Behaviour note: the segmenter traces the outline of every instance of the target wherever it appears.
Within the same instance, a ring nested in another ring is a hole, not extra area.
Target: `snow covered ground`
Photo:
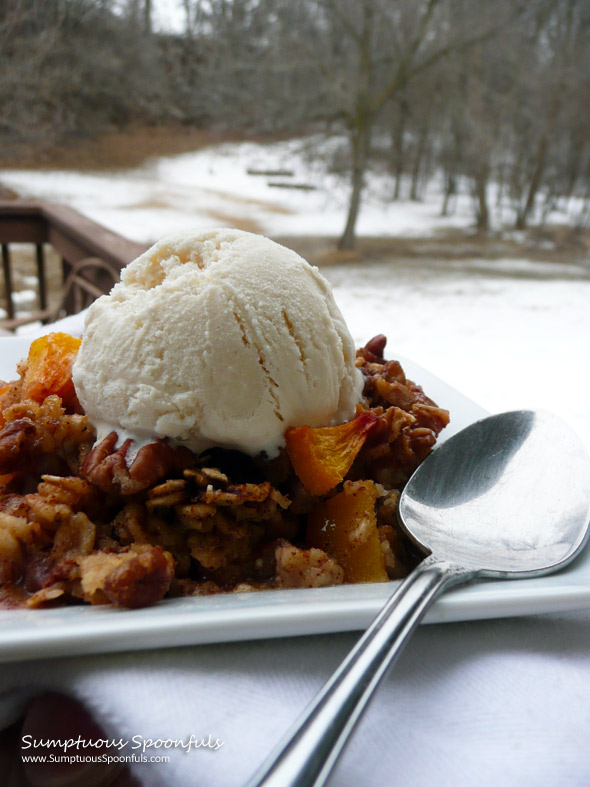
[[[480,260],[474,270],[471,259],[455,263],[370,263],[364,266],[334,266],[322,270],[334,287],[335,295],[357,343],[364,343],[376,333],[388,335],[389,357],[395,357],[396,352],[415,361],[491,412],[514,409],[542,408],[554,412],[574,426],[590,450],[590,367],[588,360],[590,345],[590,275],[587,267],[568,266],[567,279],[555,278],[555,273],[545,273],[543,263],[528,263],[529,275],[523,275],[523,261],[516,261],[520,276],[511,276],[511,260],[501,260],[501,272],[496,273],[496,263]]]
[[[574,425],[590,449],[590,362],[590,260],[581,256],[571,264],[541,263],[524,259],[435,261],[419,260],[332,265],[324,268],[357,343],[364,343],[377,332],[388,335],[390,353],[410,357],[492,412],[516,408],[540,407],[553,411]],[[347,194],[342,182],[322,165],[310,163],[302,152],[302,142],[292,141],[263,146],[252,143],[229,144],[192,153],[155,160],[137,169],[120,173],[84,174],[68,172],[2,172],[1,181],[24,196],[39,197],[68,204],[132,239],[148,242],[170,232],[224,225],[238,226],[271,235],[338,235],[343,228]],[[434,188],[423,203],[399,202],[386,204],[380,199],[388,185],[373,177],[358,225],[360,235],[429,235],[446,226],[470,228],[472,221],[468,196],[459,197],[453,216],[440,218],[440,196]],[[272,176],[248,174],[248,170],[281,170],[292,170],[294,175]],[[272,183],[295,183],[312,189],[279,188]]]
[[[329,163],[309,159],[310,140],[289,140],[265,145],[249,142],[229,143],[184,154],[156,159],[134,170],[93,174],[63,171],[3,171],[0,175],[2,182],[22,195],[54,200],[77,208],[93,219],[134,240],[151,243],[166,233],[224,225],[256,230],[268,235],[339,235],[344,227],[348,189],[342,177],[331,173]],[[358,234],[379,236],[424,235],[445,227],[469,227],[473,221],[468,196],[458,198],[455,214],[440,218],[440,199],[438,193],[421,203],[401,202],[387,204],[383,199],[391,185],[388,179],[371,176],[358,226]],[[342,140],[322,141],[322,149],[329,155]],[[282,171],[294,174],[282,175],[251,174]]]

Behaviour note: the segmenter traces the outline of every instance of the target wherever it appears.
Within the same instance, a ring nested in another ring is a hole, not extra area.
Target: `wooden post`
[[[12,319],[15,317],[15,313],[13,299],[13,294],[12,277],[10,255],[8,244],[1,244],[3,272],[5,289],[6,310],[8,319]]]
[[[67,315],[76,314],[76,301],[74,288],[72,287],[66,295],[64,302],[64,308]],[[62,256],[62,269],[63,283],[64,287],[73,266]]]
[[[36,256],[36,262],[38,286],[38,293],[39,307],[43,312],[47,307],[47,285],[44,248],[43,244],[36,244],[35,248]]]

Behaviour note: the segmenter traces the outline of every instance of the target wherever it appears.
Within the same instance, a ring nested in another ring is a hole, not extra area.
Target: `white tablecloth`
[[[329,782],[342,787],[381,787],[385,785],[559,787],[590,785],[590,613],[578,613],[422,626],[373,700]],[[223,742],[219,748],[169,749],[169,763],[138,765],[133,770],[143,784],[218,787],[241,786],[280,739],[355,642],[356,633],[182,648],[178,649],[41,661],[3,666],[0,679],[0,690],[50,688],[67,692],[86,703],[109,736],[133,741],[202,739]],[[14,707],[14,691],[0,708]],[[145,753],[162,753],[150,746]]]

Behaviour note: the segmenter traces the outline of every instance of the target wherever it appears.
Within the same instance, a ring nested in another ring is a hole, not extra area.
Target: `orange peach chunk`
[[[337,426],[315,428],[308,426],[289,428],[286,433],[286,446],[288,455],[298,477],[309,493],[320,496],[332,489],[343,480],[371,430],[377,421],[377,417],[372,411],[363,411],[350,421]]]
[[[71,374],[73,364],[75,360],[82,340],[64,333],[51,333],[33,341],[29,350],[28,363],[23,381],[22,394],[22,399],[32,399],[40,403],[49,395],[58,395],[66,407],[75,403],[76,397]]]
[[[307,546],[321,549],[334,559],[343,569],[345,582],[354,583],[387,581],[388,577],[385,566],[385,560],[377,529],[375,510],[375,504],[379,494],[373,481],[348,481],[344,483],[343,490],[318,506],[309,514],[307,525]]]

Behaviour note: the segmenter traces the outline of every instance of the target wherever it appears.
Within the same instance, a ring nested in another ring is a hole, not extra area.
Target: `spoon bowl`
[[[516,411],[490,417],[477,422],[441,445],[415,472],[402,493],[399,509],[400,522],[408,534],[423,551],[486,577],[524,577],[552,572],[574,558],[586,541],[588,534],[590,487],[590,461],[582,443],[558,418],[546,412]]]
[[[580,440],[561,420],[545,412],[516,411],[482,419],[450,438],[426,459],[407,484],[400,499],[399,516],[403,528],[427,556],[400,585],[352,651],[323,688],[285,743],[270,758],[249,787],[318,787],[325,782],[339,754],[372,695],[433,601],[450,586],[480,577],[505,578],[532,577],[549,573],[566,565],[581,551],[588,537],[590,517],[590,460]]]

